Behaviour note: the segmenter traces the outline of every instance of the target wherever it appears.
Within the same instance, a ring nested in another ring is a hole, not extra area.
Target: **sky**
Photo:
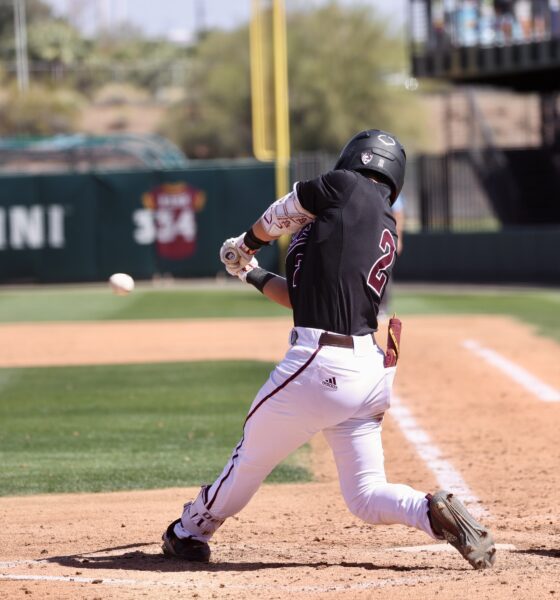
[[[129,21],[139,26],[149,35],[155,37],[165,37],[180,42],[187,42],[193,39],[194,32],[203,26],[226,28],[233,27],[248,20],[252,0],[73,0],[44,0],[52,6],[57,13],[67,15],[73,12],[75,21],[85,33],[93,34],[100,23],[104,22],[109,25],[121,21]],[[338,0],[345,4],[361,4],[374,7],[380,14],[387,16],[389,26],[400,27],[404,24],[407,0]],[[299,0],[299,3],[307,5],[320,5],[326,0]],[[285,0],[288,8],[298,0]]]

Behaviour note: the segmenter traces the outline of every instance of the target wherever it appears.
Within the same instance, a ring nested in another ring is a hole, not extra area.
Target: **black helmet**
[[[352,137],[344,147],[333,169],[344,169],[367,173],[371,172],[379,177],[391,187],[391,205],[395,201],[403,188],[406,160],[406,154],[404,148],[393,135],[381,130],[372,129],[361,132]]]

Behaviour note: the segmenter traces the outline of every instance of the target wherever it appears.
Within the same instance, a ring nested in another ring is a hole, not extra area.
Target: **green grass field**
[[[230,289],[203,290],[171,289],[166,290],[140,289],[125,297],[112,296],[105,288],[35,289],[27,291],[0,291],[0,322],[15,322],[149,319],[263,317],[272,316],[290,316],[290,311],[270,302],[253,289],[241,289],[234,286]],[[471,291],[449,292],[418,292],[404,291],[395,293],[395,309],[400,315],[415,314],[502,314],[509,315],[536,326],[539,332],[560,341],[560,291],[548,290],[509,290],[488,292],[479,291],[474,286]]]
[[[194,485],[211,482],[218,474],[241,436],[244,417],[254,396],[267,377],[272,365],[258,362],[203,362],[178,364],[0,369],[0,494],[88,491]],[[0,291],[0,322],[185,318],[290,316],[289,311],[274,305],[252,289],[240,289],[208,291],[179,289],[161,290],[141,289],[124,298],[112,296],[105,288],[50,289]],[[395,310],[400,314],[506,314],[535,326],[537,331],[560,342],[560,292],[543,290],[445,292],[395,291]],[[303,448],[276,469],[270,481],[300,481],[310,479],[307,448]]]
[[[244,418],[254,396],[267,377],[273,365],[259,362],[199,362],[201,363],[48,368],[0,369],[0,401],[0,491],[1,495],[53,492],[67,492],[196,485],[212,482],[218,475],[241,437]],[[307,448],[293,455],[270,475],[269,481],[303,481],[311,478],[306,466]]]
[[[138,290],[128,296],[118,297],[111,294],[107,289],[91,288],[57,290],[47,289],[35,289],[31,291],[0,291],[0,322],[14,322],[107,320],[162,319],[188,318],[192,319],[272,316],[289,315],[289,310],[269,302],[260,293],[250,289],[245,290],[232,287],[231,290],[218,289],[214,291],[194,290]]]

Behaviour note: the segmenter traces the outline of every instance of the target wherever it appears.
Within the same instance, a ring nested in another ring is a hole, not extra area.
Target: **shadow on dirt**
[[[560,549],[554,549],[534,548],[536,549],[514,550],[513,553],[516,554],[523,554],[539,556],[551,558],[560,558]]]
[[[230,571],[247,572],[274,569],[297,568],[304,567],[308,568],[325,569],[331,567],[341,567],[373,571],[412,572],[436,570],[442,568],[428,566],[376,565],[369,562],[329,562],[325,561],[293,562],[287,561],[269,562],[237,562],[223,561],[205,564],[164,557],[163,554],[136,550],[118,554],[106,554],[126,550],[155,545],[151,543],[140,543],[101,549],[97,551],[80,554],[50,557],[42,560],[46,562],[81,570],[89,569],[102,570],[121,570],[155,572],[178,572],[191,571],[214,572],[226,572]],[[105,555],[97,556],[101,553]]]

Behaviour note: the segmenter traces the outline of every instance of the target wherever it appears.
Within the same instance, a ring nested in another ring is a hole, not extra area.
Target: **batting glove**
[[[244,240],[246,233],[245,231],[241,235],[235,238],[228,238],[222,245],[220,252],[220,259],[226,267],[229,265],[243,267],[250,263],[253,256],[257,250],[251,249],[247,246]]]
[[[246,280],[248,273],[259,266],[257,259],[253,257],[250,262],[243,267],[236,265],[226,265],[226,270],[230,275],[238,277],[242,282],[246,282]]]

